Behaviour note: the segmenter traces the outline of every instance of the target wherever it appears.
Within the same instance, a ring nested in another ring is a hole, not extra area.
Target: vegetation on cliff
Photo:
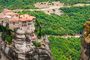
[[[4,40],[7,44],[11,44],[12,42],[13,35],[12,34],[13,31],[11,30],[7,27],[1,26],[0,24],[0,32],[2,32],[1,36],[2,40]]]

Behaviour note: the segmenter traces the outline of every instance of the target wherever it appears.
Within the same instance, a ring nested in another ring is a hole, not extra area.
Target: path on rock
[[[56,37],[65,38],[72,38],[72,37],[76,38],[80,38],[81,36],[81,34],[76,34],[74,35],[61,35],[63,36],[57,35],[48,35],[48,37],[52,36]]]

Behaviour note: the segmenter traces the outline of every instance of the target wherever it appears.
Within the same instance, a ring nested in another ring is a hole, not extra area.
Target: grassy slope
[[[78,38],[63,38],[53,37],[49,37],[49,39],[51,43],[51,49],[54,60],[79,60],[80,58],[80,39]]]
[[[66,8],[62,8],[62,9],[64,13],[65,14],[61,16],[53,15],[48,15],[42,12],[28,12],[30,11],[26,12],[18,12],[21,14],[26,14],[24,13],[30,14],[34,16],[36,16],[37,20],[41,23],[42,26],[45,26],[42,28],[43,32],[44,32],[48,34],[57,35],[72,34],[80,33],[81,32],[83,27],[83,23],[90,18],[90,9],[89,11],[90,7],[90,6],[86,6],[88,7],[78,7]]]

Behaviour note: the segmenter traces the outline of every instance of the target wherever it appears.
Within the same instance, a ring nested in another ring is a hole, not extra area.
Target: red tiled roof
[[[14,22],[20,21],[19,20],[19,18],[15,16],[11,18],[10,17],[9,21]]]
[[[10,19],[8,20],[12,22],[23,21],[31,21],[36,17],[26,14],[20,15],[16,13],[15,13],[12,11],[7,9],[3,9],[5,10],[1,13],[0,14],[0,18],[7,18]]]
[[[10,18],[13,16],[18,15],[20,14],[18,14],[13,12],[13,11],[6,9],[4,9],[3,12],[0,13],[0,18]],[[11,16],[11,17],[10,17],[10,16]]]
[[[28,15],[29,14],[25,14],[20,16],[20,21],[31,21],[36,17],[32,16]]]
[[[31,16],[27,14],[23,14],[25,15],[16,16],[18,17],[15,16],[11,18],[10,19],[11,22],[24,21],[31,21],[36,17],[32,16]]]

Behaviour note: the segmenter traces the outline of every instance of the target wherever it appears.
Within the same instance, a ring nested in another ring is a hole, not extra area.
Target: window
[[[23,23],[22,21],[22,26],[27,26],[26,23],[26,21],[24,21]]]
[[[31,25],[33,23],[29,22],[28,21],[28,25]]]
[[[3,24],[3,21],[2,22]]]
[[[19,24],[19,22],[16,22],[16,24]]]
[[[13,25],[15,25],[15,22],[13,22]]]
[[[55,13],[55,9],[51,9],[54,11]]]
[[[21,22],[24,24],[27,22],[25,21]]]

